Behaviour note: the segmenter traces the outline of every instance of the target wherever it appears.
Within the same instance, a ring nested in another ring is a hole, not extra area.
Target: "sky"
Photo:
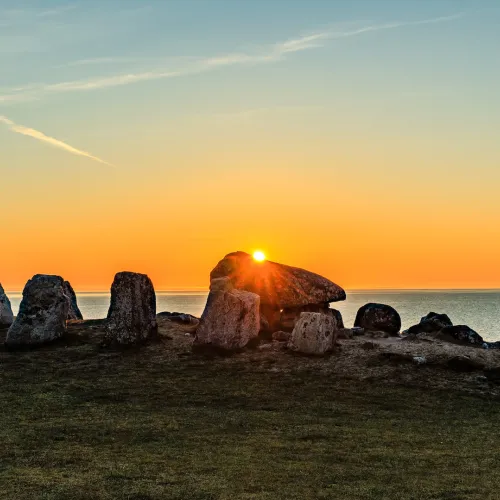
[[[229,251],[262,249],[271,260],[302,267],[324,275],[345,288],[500,288],[500,197],[500,6],[496,0],[287,0],[169,0],[100,0],[51,1],[0,0],[0,185],[1,227],[0,281],[6,290],[20,290],[34,273],[60,274],[79,291],[108,290],[116,272],[125,270],[148,273],[157,290],[207,288],[210,270]]]

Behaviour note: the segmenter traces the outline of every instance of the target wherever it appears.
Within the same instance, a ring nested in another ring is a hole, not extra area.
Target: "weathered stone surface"
[[[157,334],[156,307],[156,297],[153,285],[149,277],[144,274],[129,272],[121,272],[116,274],[111,289],[111,300],[107,318],[107,334],[103,345],[131,345],[143,343]]]
[[[14,318],[10,302],[1,284],[0,285],[0,328],[5,328],[11,326],[14,320]]]
[[[345,327],[343,320],[343,318],[341,312],[337,310],[332,308],[331,310],[330,308],[330,312],[335,319],[336,321],[336,325],[338,329],[344,329]]]
[[[478,347],[482,347],[484,343],[483,338],[476,332],[469,327],[465,325],[458,325],[454,326],[449,326],[444,328],[440,330],[438,337],[446,341],[448,337],[457,342],[462,344],[474,346]]]
[[[430,312],[426,316],[422,317],[419,324],[411,326],[410,328],[402,333],[409,334],[432,333],[440,331],[441,329],[449,326],[453,326],[453,324],[449,317],[445,314],[441,314]]]
[[[76,295],[71,285],[68,281],[64,281],[64,288],[65,292],[69,299],[68,320],[83,320],[83,316],[78,306],[77,299]]]
[[[303,312],[295,326],[288,344],[288,348],[296,352],[312,355],[323,355],[327,352],[332,350],[336,340],[336,328],[335,319],[329,314],[310,312]]]
[[[345,291],[340,287],[326,278],[306,270],[269,261],[259,262],[255,261],[252,256],[244,252],[235,252],[225,256],[212,271],[210,276],[211,280],[223,277],[230,277],[236,289],[243,290],[258,294],[261,299],[261,305],[279,309],[300,307],[309,304],[321,304],[345,300]],[[269,322],[271,319],[266,315]]]
[[[230,291],[234,289],[234,285],[229,277],[222,277],[220,278],[212,279],[210,285],[210,291]]]
[[[358,327],[362,328],[366,331],[380,331],[388,333],[392,335],[397,335],[401,328],[401,318],[397,311],[389,305],[373,303],[368,303],[360,308],[356,316],[354,327]]]
[[[254,338],[258,336],[260,328],[260,297],[256,294],[249,292],[234,289],[229,291],[220,290],[212,291],[210,293],[196,333],[194,346],[209,346],[226,350],[234,350],[243,348]]]
[[[36,275],[28,281],[23,291],[23,296],[20,306],[18,316],[8,331],[6,339],[6,345],[11,348],[26,346],[34,346],[55,340],[63,335],[66,331],[66,323],[70,301],[65,292],[64,281],[61,277],[50,275]]]

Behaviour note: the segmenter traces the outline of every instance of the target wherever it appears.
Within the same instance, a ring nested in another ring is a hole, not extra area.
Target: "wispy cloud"
[[[7,126],[11,131],[22,135],[30,137],[75,155],[85,157],[94,161],[113,167],[114,165],[98,157],[94,156],[89,153],[69,145],[64,142],[52,137],[48,136],[37,130],[16,124],[15,122],[4,116],[0,115],[0,122]]]
[[[0,102],[36,99],[43,95],[56,93],[95,90],[131,84],[146,81],[171,78],[202,73],[222,67],[242,65],[262,64],[280,61],[290,54],[322,47],[330,40],[356,36],[372,32],[396,29],[411,26],[445,23],[464,17],[465,13],[461,12],[451,15],[415,21],[394,22],[383,24],[368,25],[349,30],[329,29],[305,35],[274,44],[257,53],[248,53],[238,52],[201,59],[192,60],[190,64],[177,69],[157,68],[142,72],[120,74],[83,80],[67,81],[58,83],[37,85],[26,85],[31,88],[26,91],[17,91],[13,89],[8,94],[0,95]],[[82,65],[96,63],[96,58],[73,63]]]

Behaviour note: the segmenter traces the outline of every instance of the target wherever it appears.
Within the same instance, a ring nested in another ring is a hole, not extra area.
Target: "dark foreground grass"
[[[168,345],[160,344],[134,352],[103,354],[93,345],[70,346],[23,353],[0,353],[0,498],[20,499],[189,499],[198,500],[221,499],[487,499],[500,499],[500,403],[456,393],[439,393],[421,389],[335,379],[320,371],[316,363],[289,372],[273,368],[272,362],[260,363],[258,357],[234,357],[230,359],[207,359],[184,352],[168,352]],[[291,356],[286,363],[295,364]]]

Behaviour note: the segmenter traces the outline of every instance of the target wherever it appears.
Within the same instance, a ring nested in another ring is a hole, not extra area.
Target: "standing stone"
[[[194,346],[210,346],[226,350],[234,350],[243,348],[254,338],[258,336],[261,324],[259,311],[260,303],[260,297],[254,293],[233,289],[228,278],[213,279],[210,293],[196,333]]]
[[[52,341],[63,336],[66,331],[66,323],[69,307],[69,299],[65,292],[64,281],[60,276],[46,275],[35,275],[26,285],[23,291],[23,296],[20,306],[18,316],[8,331],[6,339],[6,345],[12,348],[24,346],[33,346]]]
[[[83,320],[83,316],[78,306],[77,299],[76,295],[71,285],[68,281],[64,281],[64,286],[65,292],[69,299],[68,320]]]
[[[368,303],[360,308],[356,316],[354,327],[358,327],[362,328],[366,331],[380,331],[385,332],[391,335],[398,335],[401,328],[401,318],[397,311],[389,305],[373,303]]]
[[[327,352],[332,350],[335,342],[336,332],[337,331],[335,318],[330,314],[317,313],[313,312],[303,312],[296,324],[287,347],[294,351],[311,355],[323,355]]]
[[[0,328],[3,328],[11,326],[14,320],[14,318],[10,302],[1,284],[0,285]]]
[[[147,275],[130,272],[121,272],[116,274],[111,289],[111,300],[107,318],[107,332],[103,345],[131,345],[143,343],[157,333],[156,308],[156,298],[153,284]]]

